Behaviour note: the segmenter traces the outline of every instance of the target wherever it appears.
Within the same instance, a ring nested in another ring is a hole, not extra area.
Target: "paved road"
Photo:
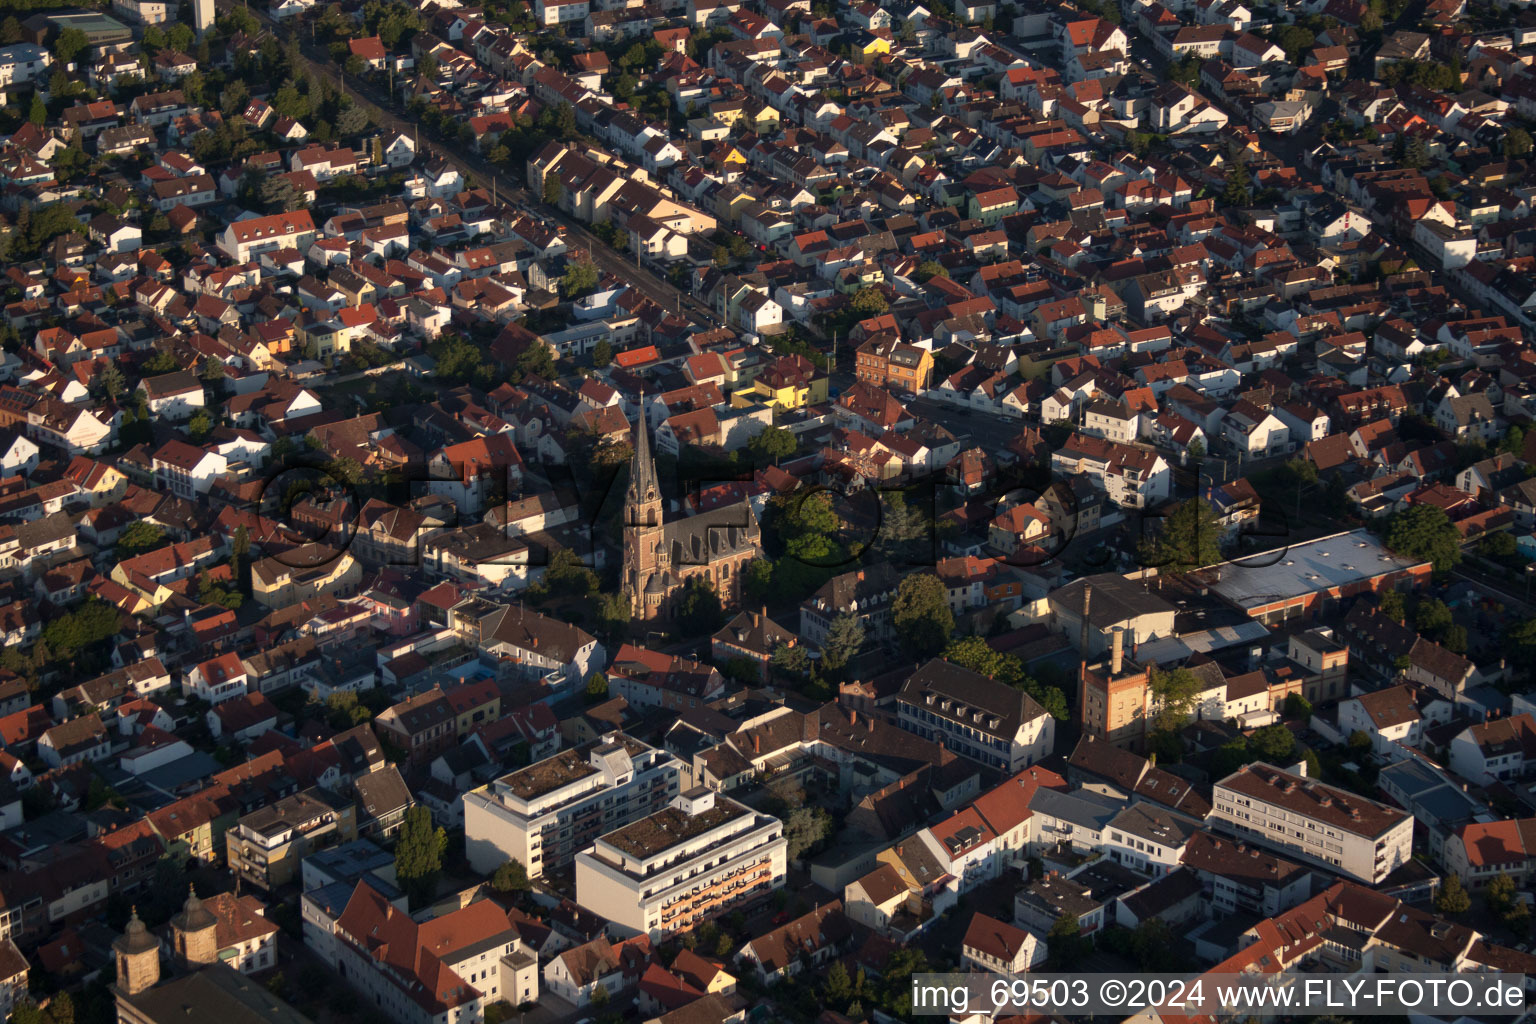
[[[989,413],[967,410],[926,397],[919,397],[908,403],[909,410],[942,426],[964,443],[974,444],[994,458],[1018,433],[1025,424],[1022,420],[1010,420]]]

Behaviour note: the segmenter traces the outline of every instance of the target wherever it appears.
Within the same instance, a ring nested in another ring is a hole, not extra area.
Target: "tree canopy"
[[[532,887],[525,866],[515,858],[511,858],[498,867],[491,878],[492,885],[498,892],[509,893],[526,891]]]
[[[417,805],[408,809],[396,840],[395,863],[397,880],[409,896],[412,906],[419,906],[432,898],[448,842],[447,834],[442,828],[433,826],[430,812],[425,806]]]
[[[1044,685],[1026,673],[1022,662],[1016,655],[997,652],[983,638],[976,636],[966,636],[951,640],[942,654],[945,660],[988,676],[1027,693],[1058,720],[1066,721],[1070,717],[1065,694],[1059,687]]]
[[[926,572],[905,576],[898,586],[896,596],[892,606],[892,621],[908,654],[916,656],[928,656],[940,652],[948,642],[954,627],[953,614],[949,606],[946,588],[938,577]]]
[[[822,645],[822,662],[827,668],[835,670],[843,668],[864,643],[866,631],[860,619],[851,612],[844,612],[832,620]]]
[[[1455,567],[1461,560],[1461,536],[1444,510],[1432,505],[1419,503],[1412,505],[1392,516],[1387,525],[1384,539],[1387,547],[1398,554],[1431,562],[1436,572],[1445,572]]]
[[[1181,729],[1193,713],[1202,685],[1193,672],[1184,668],[1165,670],[1154,668],[1151,674],[1150,687],[1155,707],[1154,728],[1157,732]]]
[[[1167,574],[1180,574],[1222,561],[1220,542],[1222,530],[1211,504],[1198,497],[1183,502],[1161,521],[1161,527],[1156,539],[1143,546],[1142,559],[1145,564]]]

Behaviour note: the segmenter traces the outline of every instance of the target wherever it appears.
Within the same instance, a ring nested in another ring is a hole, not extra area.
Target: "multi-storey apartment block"
[[[1215,784],[1213,819],[1217,826],[1254,842],[1321,865],[1370,884],[1378,883],[1411,858],[1413,819],[1408,813],[1268,765],[1253,763]]]
[[[227,835],[227,860],[232,873],[269,892],[291,881],[298,872],[302,860],[311,853],[337,843],[356,839],[356,807],[350,802],[333,796],[323,789],[311,788],[278,801],[244,816]]]
[[[1017,772],[1049,755],[1054,745],[1054,719],[1031,696],[988,677],[937,658],[920,667],[908,680],[896,697],[897,723],[903,730],[934,741],[963,756],[1006,772]]]
[[[670,752],[650,747],[620,733],[611,733],[595,743],[568,750],[502,777],[464,796],[467,855],[475,870],[489,874],[511,857],[524,864],[530,877],[539,877],[550,869],[568,865],[578,852],[591,844],[598,836],[665,808],[678,793],[682,766]]]
[[[670,806],[605,835],[575,857],[577,903],[602,915],[614,925],[655,939],[685,931],[756,896],[783,886],[787,845],[782,822],[699,786],[677,796]]]

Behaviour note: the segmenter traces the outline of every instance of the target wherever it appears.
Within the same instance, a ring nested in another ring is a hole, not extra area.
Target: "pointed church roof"
[[[633,504],[643,500],[648,496],[659,496],[659,491],[654,464],[649,447],[648,430],[644,407],[644,392],[639,395],[639,410],[635,431],[634,455],[631,462],[628,492],[628,503]]]

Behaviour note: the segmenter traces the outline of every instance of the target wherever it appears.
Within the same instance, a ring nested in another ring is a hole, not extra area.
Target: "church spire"
[[[639,395],[639,409],[634,438],[634,454],[631,464],[628,491],[628,504],[633,505],[656,500],[659,496],[655,469],[650,450],[644,403],[644,391]]]

